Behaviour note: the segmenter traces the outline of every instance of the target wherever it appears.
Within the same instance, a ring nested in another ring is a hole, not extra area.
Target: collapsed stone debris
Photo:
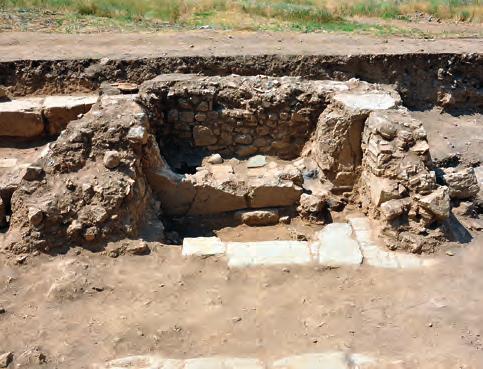
[[[137,95],[103,94],[87,113],[91,100],[64,97],[22,102],[15,100],[0,104],[0,136],[30,137],[61,132],[56,140],[48,144],[38,159],[31,163],[6,184],[3,176],[0,189],[0,226],[8,223],[7,248],[17,253],[39,250],[48,252],[77,245],[95,249],[103,246],[108,240],[137,236],[147,228],[161,241],[164,236],[163,220],[174,218],[221,215],[252,226],[274,224],[290,213],[315,221],[326,218],[327,213],[342,210],[347,203],[378,220],[388,246],[414,252],[431,251],[450,235],[452,202],[463,199],[471,201],[478,195],[479,186],[472,168],[435,168],[432,163],[425,131],[420,122],[412,118],[393,89],[354,80],[345,82],[311,81],[290,77],[242,76],[208,77],[193,75],[163,75],[141,85]],[[57,106],[64,104],[66,113]]]

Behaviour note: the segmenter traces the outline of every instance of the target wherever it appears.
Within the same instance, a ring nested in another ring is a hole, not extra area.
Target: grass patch
[[[60,12],[71,19],[108,19],[117,24],[125,24],[129,23],[142,24],[165,22],[172,25],[185,26],[194,26],[207,25],[218,28],[261,30],[293,30],[307,32],[320,30],[350,32],[369,32],[381,34],[389,34],[398,33],[392,28],[381,26],[367,26],[350,21],[351,16],[408,19],[416,13],[425,13],[439,18],[482,23],[483,17],[483,7],[478,0],[313,0],[143,0],[0,0],[0,8],[4,10],[22,9]],[[107,23],[103,20],[99,23]]]

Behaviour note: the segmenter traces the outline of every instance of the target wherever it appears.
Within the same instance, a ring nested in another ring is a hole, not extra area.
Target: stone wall
[[[181,146],[185,152],[196,148],[219,153],[225,157],[245,157],[259,153],[277,156],[284,159],[292,159],[298,156],[315,127],[318,117],[325,107],[326,94],[338,83],[315,81],[304,81],[297,78],[274,78],[262,76],[252,77],[231,76],[225,77],[204,77],[193,75],[168,75],[159,77],[144,84],[140,91],[140,100],[150,113],[153,125],[158,127],[162,150],[172,158]]]

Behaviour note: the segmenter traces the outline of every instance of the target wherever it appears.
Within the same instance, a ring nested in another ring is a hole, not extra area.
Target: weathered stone
[[[235,143],[245,145],[250,145],[253,141],[253,137],[247,134],[238,134],[240,135],[236,135],[234,139]]]
[[[385,202],[390,200],[400,198],[398,183],[394,181],[387,178],[382,178],[374,176],[372,173],[368,173],[366,177],[366,185],[369,189],[372,202],[374,205],[378,206]]]
[[[30,165],[25,168],[24,176],[23,174],[23,179],[30,181],[40,180],[43,176],[44,175],[44,171],[42,167],[35,165]]]
[[[115,150],[110,150],[112,151],[106,151],[104,155],[103,162],[105,167],[109,169],[113,169],[120,165],[120,154],[119,152]]]
[[[251,226],[265,226],[277,224],[279,220],[279,212],[275,209],[267,209],[265,210],[247,211],[243,211],[236,214],[235,213],[235,217],[240,219],[242,223]]]
[[[0,103],[0,136],[21,137],[29,138],[41,136],[44,132],[44,126],[41,114],[41,99],[37,98],[30,98],[32,99],[18,100],[14,100]]]
[[[283,183],[279,185],[264,185],[253,188],[248,195],[249,203],[249,207],[252,208],[281,207],[294,205],[299,202],[300,197],[302,193],[302,189],[292,183]]]
[[[362,263],[362,255],[357,242],[351,237],[352,233],[352,229],[350,225],[345,223],[332,223],[325,226],[324,229],[317,234],[318,242],[314,243],[318,251],[318,260],[320,264],[334,267],[344,265],[358,265]]]
[[[453,169],[455,168],[447,168],[443,170],[444,172],[443,178],[449,190],[449,197],[456,199],[467,199],[475,196],[479,192],[480,188],[475,172],[473,168]]]
[[[432,266],[437,263],[434,259],[424,258],[420,256],[388,251],[379,246],[374,240],[373,232],[373,228],[370,223],[368,218],[360,217],[349,218],[349,222],[353,230],[353,233],[358,243],[363,256],[363,263],[371,266],[383,268],[399,268],[408,269]]]
[[[266,161],[266,156],[262,155],[257,155],[248,159],[247,164],[247,168],[256,168],[265,166],[267,162]]]
[[[195,126],[193,129],[193,138],[196,145],[197,146],[207,146],[215,144],[217,141],[217,139],[211,129],[205,126]]]
[[[190,238],[186,237],[183,239],[182,256],[190,256],[194,255],[199,256],[207,256],[212,255],[221,254],[225,253],[225,244],[221,242],[220,238],[214,237],[204,237]]]
[[[98,228],[93,226],[86,229],[84,233],[84,239],[87,241],[94,241],[96,238],[98,234]]]
[[[47,125],[48,133],[52,135],[57,134],[64,130],[68,123],[78,118],[78,115],[87,113],[96,102],[99,96],[93,95],[91,96],[52,96],[46,97],[43,103],[43,113],[47,120]]]
[[[144,126],[136,126],[130,128],[127,135],[127,138],[130,142],[143,145],[147,143],[148,139],[148,133]]]
[[[352,366],[350,359],[344,352],[333,352],[331,353],[307,354],[287,357],[276,361],[272,364],[272,368],[277,369],[346,369],[350,369]]]
[[[143,241],[139,241],[141,242],[128,243],[130,244],[126,247],[126,253],[133,255],[144,255],[149,253],[150,251],[148,244]]]
[[[207,163],[212,164],[221,164],[223,163],[223,159],[220,154],[212,154],[211,156],[206,159]]]
[[[303,193],[300,198],[300,204],[297,209],[297,210],[301,216],[305,217],[318,214],[322,212],[326,207],[327,203],[324,197],[312,194],[307,194]]]
[[[402,215],[408,211],[411,203],[411,199],[406,198],[404,199],[395,199],[384,202],[380,206],[381,215],[387,220],[392,220]]]
[[[13,359],[13,353],[11,352],[8,352],[0,354],[0,368],[7,368],[12,361]]]
[[[384,110],[393,108],[397,106],[398,102],[395,97],[392,96],[388,93],[379,93],[375,92],[363,93],[356,92],[352,93],[341,93],[337,94],[333,97],[335,101],[342,104],[347,108],[351,110]]]
[[[242,209],[247,207],[245,198],[243,194],[233,190],[228,187],[224,188],[223,186],[212,186],[208,185],[203,185],[195,186],[196,192],[190,208],[188,214],[193,215],[210,214],[214,214],[232,211]]]
[[[198,358],[185,360],[183,369],[264,369],[262,362],[256,359],[246,358],[232,358],[214,357],[209,358]]]
[[[439,221],[443,221],[449,218],[450,212],[450,200],[448,187],[442,186],[430,194],[419,199],[419,203],[421,207],[428,211]]]
[[[308,242],[300,241],[265,241],[263,242],[230,242],[226,243],[226,252],[229,267],[241,267],[262,265],[297,264],[306,264],[311,262],[311,255]]]
[[[44,214],[43,214],[42,210],[32,207],[28,209],[28,218],[30,223],[34,226],[39,226],[42,222],[44,218]]]

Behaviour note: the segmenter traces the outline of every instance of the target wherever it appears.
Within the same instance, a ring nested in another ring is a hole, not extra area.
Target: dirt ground
[[[452,257],[443,256],[441,265],[424,270],[408,271],[375,269],[370,267],[330,269],[303,267],[228,270],[225,262],[215,257],[203,259],[181,258],[179,247],[164,247],[158,244],[149,244],[154,251],[148,256],[125,256],[115,259],[77,249],[64,256],[28,258],[22,265],[14,265],[14,260],[0,259],[3,266],[0,270],[0,304],[7,311],[0,316],[1,349],[14,352],[19,367],[36,368],[40,351],[46,358],[45,368],[88,368],[92,363],[133,354],[160,353],[169,357],[184,358],[214,355],[229,355],[273,359],[287,355],[332,350],[349,350],[392,359],[404,359],[408,364],[407,368],[480,368],[483,362],[482,326],[483,282],[483,256],[481,237]]]
[[[58,34],[23,32],[10,32],[0,33],[0,61],[16,60],[94,58],[135,58],[163,56],[217,56],[273,54],[292,55],[335,55],[425,53],[483,53],[483,40],[479,38],[429,39],[413,39],[397,37],[380,37],[360,35],[342,34],[271,32],[254,32],[199,30],[184,32],[137,33],[67,34]]]

